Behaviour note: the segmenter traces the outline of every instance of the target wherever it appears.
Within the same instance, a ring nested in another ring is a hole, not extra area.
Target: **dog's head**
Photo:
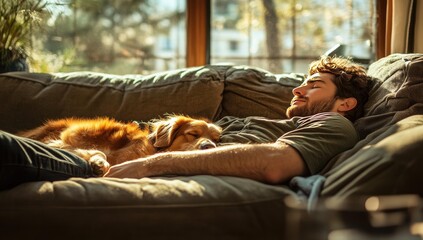
[[[203,149],[207,149],[216,147],[216,143],[219,141],[221,133],[221,128],[204,119],[195,119],[185,116],[174,115],[176,116],[170,116],[166,119],[153,122],[153,128],[150,137],[152,139],[154,146],[162,151],[181,151]]]

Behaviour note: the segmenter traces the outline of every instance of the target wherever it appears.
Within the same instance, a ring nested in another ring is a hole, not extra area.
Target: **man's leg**
[[[10,188],[24,182],[36,181],[40,181],[44,180],[48,181],[63,180],[72,177],[90,177],[94,176],[91,168],[86,161],[64,150],[52,148],[42,143],[29,139],[20,137],[1,131],[0,132],[0,190]]]

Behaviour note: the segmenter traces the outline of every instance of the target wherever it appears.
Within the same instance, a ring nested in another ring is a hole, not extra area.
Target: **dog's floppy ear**
[[[164,148],[170,146],[177,133],[181,126],[185,124],[188,121],[183,117],[172,117],[164,121],[161,121],[157,122],[152,134],[154,134],[152,136],[155,141],[154,142],[154,147],[159,148]]]

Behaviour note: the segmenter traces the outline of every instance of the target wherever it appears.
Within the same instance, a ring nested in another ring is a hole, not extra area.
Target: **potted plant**
[[[37,24],[40,20],[40,14],[44,11],[46,4],[46,0],[0,0],[0,73],[14,71],[28,71],[29,67],[27,61],[31,47],[31,34]]]

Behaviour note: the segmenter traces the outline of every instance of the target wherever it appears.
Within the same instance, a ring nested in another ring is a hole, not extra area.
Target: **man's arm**
[[[138,178],[163,175],[198,175],[202,174],[211,175],[222,175],[248,178],[264,182],[273,183],[280,183],[288,180],[295,176],[303,175],[307,172],[305,164],[303,160],[297,151],[289,145],[282,143],[270,143],[268,144],[243,144],[220,147],[214,149],[182,152],[170,152],[158,154],[145,158],[126,162],[112,167],[104,177],[119,177]]]

